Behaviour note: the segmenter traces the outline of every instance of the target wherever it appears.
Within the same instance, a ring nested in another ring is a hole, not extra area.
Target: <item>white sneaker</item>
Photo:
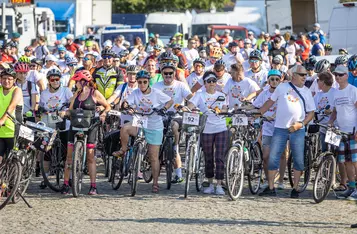
[[[269,182],[266,182],[262,184],[261,183],[260,188],[264,190],[265,189],[269,186],[268,183]]]
[[[221,185],[217,185],[216,188],[215,194],[218,195],[225,195],[225,193]]]
[[[204,188],[204,189],[203,193],[206,194],[212,194],[216,191],[214,189],[214,185],[212,184],[210,184],[209,187]]]
[[[279,183],[277,187],[278,190],[284,190],[285,187],[283,183]]]

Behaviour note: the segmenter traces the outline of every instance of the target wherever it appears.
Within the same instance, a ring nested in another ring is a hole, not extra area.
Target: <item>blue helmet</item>
[[[150,78],[150,74],[149,72],[145,70],[143,70],[139,71],[136,75],[136,79],[141,79],[145,78],[146,79],[150,79],[151,77]]]
[[[351,71],[356,70],[357,68],[357,54],[355,54],[351,56],[348,61],[348,70]]]

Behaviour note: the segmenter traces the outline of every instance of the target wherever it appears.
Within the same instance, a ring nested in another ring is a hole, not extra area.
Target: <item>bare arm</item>
[[[172,106],[174,102],[172,98],[171,100],[165,103],[164,108],[167,110]]]
[[[269,100],[264,103],[264,104],[259,110],[262,115],[269,110],[269,109],[275,102],[271,100]]]
[[[199,82],[195,82],[197,83],[191,88],[191,92],[194,93],[198,91],[202,86]]]
[[[44,81],[41,79],[37,82],[38,87],[39,85],[40,91],[40,92],[44,91],[46,89]]]
[[[331,114],[330,118],[328,122],[329,125],[332,125],[336,119],[337,113],[335,108],[334,108],[332,113]],[[356,107],[356,104],[355,105]]]
[[[112,109],[111,108],[109,104],[103,95],[97,90],[94,93],[94,97],[99,104],[105,108],[104,111],[104,112],[108,112]]]
[[[37,111],[39,106],[39,98],[40,100],[39,94],[31,94],[32,98],[32,103],[31,107],[32,111]]]
[[[314,117],[314,111],[309,112],[307,115],[306,115],[304,120],[303,121],[303,125],[306,126]]]

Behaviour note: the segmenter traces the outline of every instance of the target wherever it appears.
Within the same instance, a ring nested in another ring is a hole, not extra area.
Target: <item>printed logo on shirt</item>
[[[335,106],[342,105],[349,105],[350,103],[349,97],[343,97],[339,98],[336,98],[335,101]]]
[[[216,89],[214,90],[221,92],[222,92],[223,89],[225,84],[224,83],[223,78],[219,79],[217,82]]]
[[[231,89],[231,96],[234,98],[241,98],[242,96],[241,92],[242,93],[241,87],[238,85],[234,85]]]
[[[329,105],[329,102],[327,97],[322,97],[319,101],[317,105],[317,108],[320,112],[320,110],[324,110],[327,105]]]
[[[176,94],[174,89],[175,88],[171,87],[166,88],[166,86],[163,90],[163,94],[164,93],[170,97],[173,98],[175,95]]]
[[[216,98],[214,97],[207,97],[205,101],[205,106],[206,106],[210,109],[212,109],[216,107],[222,108],[222,103],[217,101],[218,102],[215,102]],[[213,102],[214,104],[214,106],[210,106],[212,105]]]
[[[49,110],[55,110],[59,108],[60,106],[61,101],[59,96],[54,96],[50,97],[46,103],[47,106]]]
[[[292,102],[293,103],[297,102],[299,101],[299,97],[298,96],[293,89],[289,89],[289,91],[287,93],[287,97],[288,101]]]
[[[142,97],[140,100],[139,105],[138,103],[138,108],[141,112],[145,113],[149,113],[151,112],[153,107],[152,102],[151,100],[145,97]]]

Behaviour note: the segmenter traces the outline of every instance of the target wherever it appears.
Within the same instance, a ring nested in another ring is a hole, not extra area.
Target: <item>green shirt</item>
[[[149,85],[150,83],[150,87],[154,86],[152,85],[158,82],[163,81],[163,78],[161,74],[157,74],[153,77],[151,77],[150,81]]]
[[[13,87],[7,95],[4,95],[3,91],[3,87],[0,86],[0,117],[2,117],[5,113],[7,109],[11,102],[14,90],[17,88],[15,87]],[[0,138],[13,138],[14,136],[15,129],[15,125],[10,118],[7,118],[5,122],[5,126],[0,127]],[[15,113],[15,110],[12,114],[13,117]]]

